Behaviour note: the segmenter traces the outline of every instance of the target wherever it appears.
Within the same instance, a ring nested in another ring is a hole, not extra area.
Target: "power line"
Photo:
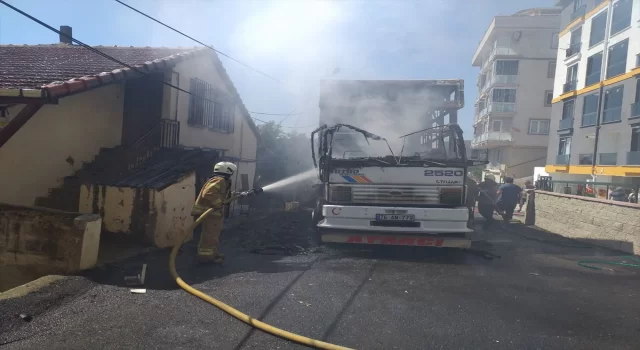
[[[304,114],[304,112],[300,112],[291,114],[279,113],[269,113],[259,112],[249,111],[249,113],[254,114],[264,115],[277,116],[282,116],[295,115]]]
[[[113,0],[118,3],[146,17],[162,25],[171,30],[188,38],[193,41],[198,43],[233,61],[242,65],[252,70],[273,80],[280,83],[282,82],[276,78],[257,69],[216,49],[209,45],[207,45],[200,41],[172,27],[162,22],[123,2],[119,0]]]
[[[64,33],[40,20],[17,8],[9,4],[3,0],[0,0],[0,3],[8,7],[22,15],[39,24],[50,30],[71,40],[81,46],[109,60],[119,64],[136,72],[144,76],[149,76],[149,74],[144,72],[137,68],[119,60],[116,58],[105,53],[82,42],[65,33]],[[195,94],[165,81],[164,80],[154,79],[154,80],[177,90],[206,101],[215,103],[215,101],[206,98]],[[269,113],[255,112],[250,113],[263,114],[267,114]]]

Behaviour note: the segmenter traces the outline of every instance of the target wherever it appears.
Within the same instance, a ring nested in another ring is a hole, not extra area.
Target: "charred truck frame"
[[[361,95],[373,94],[375,99],[384,101],[385,107],[390,110],[407,102],[394,98],[405,89],[427,91],[428,98],[412,102],[420,107],[420,115],[402,113],[404,118],[411,117],[420,118],[423,129],[402,135],[399,129],[392,130],[403,141],[401,150],[397,156],[386,139],[358,126],[370,125],[365,112],[357,111],[361,99],[346,98],[345,90],[335,89],[336,81],[332,81],[333,89],[329,94],[321,94],[321,126],[311,133],[312,160],[318,171],[318,199],[313,214],[313,224],[323,242],[469,248],[470,241],[466,234],[472,231],[468,226],[470,214],[466,204],[467,167],[475,164],[467,159],[462,131],[457,124],[457,110],[464,105],[462,80],[433,80],[428,81],[346,81]],[[366,147],[373,142],[382,143],[385,155],[371,155]],[[340,102],[333,101],[327,96],[337,92]],[[390,115],[397,118],[393,124],[403,124],[401,115]],[[333,121],[335,125],[329,126],[322,121]],[[338,85],[346,82],[337,80]]]

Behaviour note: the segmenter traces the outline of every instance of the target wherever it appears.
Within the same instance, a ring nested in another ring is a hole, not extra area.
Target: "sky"
[[[476,80],[479,68],[471,66],[472,57],[493,16],[510,15],[522,9],[553,6],[553,0],[122,0],[128,4],[246,64],[279,80],[274,80],[224,57],[220,57],[249,111],[279,114],[295,113],[289,117],[253,114],[256,119],[280,121],[286,129],[307,133],[318,125],[318,80],[330,76],[334,69],[340,68],[334,79],[465,79],[465,108],[459,112],[459,123],[463,128],[465,139],[472,139],[473,104],[477,96]],[[73,37],[90,45],[192,47],[198,44],[152,21],[112,0],[5,0],[11,4],[56,28],[62,25],[73,26]],[[58,42],[58,35],[0,4],[0,44],[49,44]]]

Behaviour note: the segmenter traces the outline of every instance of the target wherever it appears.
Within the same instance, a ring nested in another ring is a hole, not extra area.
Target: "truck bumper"
[[[465,234],[473,231],[466,227],[469,213],[466,207],[449,209],[445,208],[411,208],[389,207],[364,207],[325,205],[323,209],[324,219],[317,224],[322,242],[362,244],[414,246],[433,247],[470,248],[472,242]],[[377,226],[375,220],[376,214],[383,214],[391,210],[396,211],[407,211],[403,214],[410,214],[415,215],[414,227]]]
[[[318,228],[332,230],[347,230],[373,232],[424,234],[469,233],[473,231],[466,226],[470,215],[467,207],[452,208],[421,208],[387,207],[349,206],[324,205],[322,212],[324,219],[317,224]],[[390,211],[404,211],[403,214],[415,215],[415,220],[408,225],[391,226],[387,225],[380,225],[376,220],[376,214],[384,214]]]

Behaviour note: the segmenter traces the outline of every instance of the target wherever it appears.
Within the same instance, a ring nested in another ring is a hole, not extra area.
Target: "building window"
[[[230,98],[223,92],[216,89],[208,83],[202,80],[193,77],[190,81],[190,91],[188,124],[206,127],[217,130],[230,133],[234,132],[234,111],[235,107]]]
[[[564,102],[563,105],[562,120],[573,118],[574,114],[575,99],[571,99]]]
[[[540,135],[548,135],[549,133],[550,125],[550,121],[545,119],[539,120],[531,119],[529,123],[529,134]]]
[[[579,157],[578,164],[581,165],[592,165],[593,163],[593,154],[579,154],[578,157]]]
[[[632,131],[631,144],[630,151],[633,152],[640,152],[640,129],[635,127]]]
[[[566,57],[570,57],[580,52],[581,47],[581,43],[582,27],[580,27],[575,30],[571,32],[570,43],[569,47],[566,52]]]
[[[589,42],[589,46],[593,46],[603,41],[605,36],[606,31],[607,11],[604,11],[592,19],[591,30]]]
[[[632,0],[619,0],[613,4],[613,11],[611,27],[611,34],[609,35],[614,35],[623,30],[627,28],[631,25],[632,5]]]
[[[493,89],[492,100],[493,102],[514,103],[516,102],[516,89]]]
[[[602,64],[602,56],[603,58],[602,51],[589,57],[587,61],[587,70],[585,82],[585,87],[596,83],[600,81]]]
[[[582,119],[581,126],[591,126],[596,125],[597,114],[599,95],[598,93],[594,94],[588,95],[583,98],[583,104],[584,102],[583,108]]]
[[[608,48],[609,49],[607,67],[607,79],[624,73],[626,72],[626,67],[628,48],[628,38]]]
[[[563,88],[563,92],[567,92],[571,91],[576,90],[577,86],[577,82],[578,64],[573,65],[567,68],[566,79],[566,81]]]
[[[556,159],[556,164],[563,165],[568,165],[570,161],[570,157],[571,139],[570,137],[563,137],[559,139],[558,151]]]
[[[495,74],[498,75],[518,75],[519,60],[497,60],[496,63],[495,70]]]
[[[553,32],[552,35],[551,48],[554,49],[558,49],[559,37],[559,32]]]
[[[618,86],[612,88],[605,91],[604,102],[604,107],[603,114],[602,123],[616,122],[621,120],[621,116],[623,95],[623,86]]]
[[[495,132],[501,132],[502,130],[502,121],[500,120],[493,120],[491,126],[492,124],[492,131]]]
[[[552,105],[553,97],[553,91],[548,90],[546,91],[545,92],[545,106],[550,106]]]
[[[555,78],[556,65],[556,61],[549,61],[548,68],[548,78]]]

